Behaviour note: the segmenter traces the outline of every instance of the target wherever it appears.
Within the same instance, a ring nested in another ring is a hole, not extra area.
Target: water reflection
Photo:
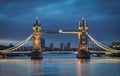
[[[80,76],[89,76],[89,74],[87,70],[85,69],[88,69],[86,65],[85,64],[88,64],[90,60],[91,59],[78,59],[77,62],[77,66],[76,70],[77,68],[76,72],[77,70],[77,75]],[[84,64],[84,67],[83,65]]]
[[[31,72],[32,74],[30,75],[35,76],[58,76],[59,72],[58,68],[59,70],[59,67],[57,65],[59,64],[56,64],[56,59],[44,59],[42,60],[32,60],[32,67]],[[57,62],[58,62],[58,61],[57,60]]]
[[[40,64],[41,64],[43,60],[41,59],[42,60],[36,59],[35,60],[31,60],[33,64],[33,65]]]
[[[90,59],[78,59],[77,63],[80,64],[89,63]]]
[[[32,62],[32,67],[31,71],[32,75],[31,73],[32,76],[38,76],[36,75],[40,73],[43,72],[41,68],[40,67],[42,63],[42,60],[37,59],[35,60],[31,60]],[[42,76],[43,76],[43,75],[42,74]]]
[[[71,59],[72,55],[66,55],[68,56],[71,58],[60,58],[56,58],[57,55],[53,55],[52,53],[50,60],[49,57],[49,55],[47,59],[39,60],[32,60],[28,58],[29,59],[0,59],[0,76],[120,76],[120,59],[110,58],[100,58],[82,59],[72,58]],[[67,56],[62,55],[62,57],[65,56],[63,57]],[[59,57],[61,57],[60,55]]]

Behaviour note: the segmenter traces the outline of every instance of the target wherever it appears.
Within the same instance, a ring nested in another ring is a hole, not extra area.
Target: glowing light
[[[104,54],[108,55],[113,53],[112,52],[107,52]]]
[[[64,32],[60,29],[59,32],[60,33]]]
[[[113,46],[114,49],[116,46]]]

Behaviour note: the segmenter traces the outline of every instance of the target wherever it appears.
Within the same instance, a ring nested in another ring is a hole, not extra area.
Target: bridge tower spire
[[[33,50],[31,54],[31,59],[42,59],[43,57],[43,53],[41,47],[41,24],[38,23],[38,17],[36,17],[36,22],[33,26]]]
[[[78,49],[79,47],[78,51],[77,58],[90,58],[90,54],[88,50],[88,44],[87,46],[88,42],[88,39],[87,41],[88,35],[88,27],[85,21],[84,22],[84,17],[82,17],[82,22],[80,23],[79,21],[78,29],[79,33],[78,31],[78,41],[79,45]]]
[[[38,17],[36,15],[36,25],[38,25]]]

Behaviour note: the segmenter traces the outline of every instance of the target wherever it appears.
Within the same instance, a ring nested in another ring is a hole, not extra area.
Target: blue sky
[[[79,20],[80,22],[83,15],[84,16],[89,28],[89,34],[90,34],[97,40],[101,42],[106,44],[110,43],[114,41],[120,41],[120,11],[119,9],[120,5],[120,1],[118,0],[18,0],[1,0],[0,3],[0,44],[14,43],[20,41],[24,39],[32,33],[32,28],[33,24],[35,21],[35,17],[38,16],[40,22],[43,30],[56,30],[60,29],[71,30],[77,30]],[[49,45],[50,42],[54,42],[58,47],[61,42],[68,43],[66,42],[71,42],[71,45],[74,47],[78,46],[77,37],[77,35],[51,35],[47,34],[41,36],[46,39],[46,45]]]

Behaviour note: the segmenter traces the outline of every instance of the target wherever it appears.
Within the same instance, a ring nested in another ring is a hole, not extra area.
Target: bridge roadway
[[[18,55],[31,55],[31,51],[15,51],[13,52],[0,52],[0,55],[12,56],[13,55],[17,56]],[[55,54],[60,54],[58,53],[65,54],[69,54],[67,53],[72,54],[77,54],[77,51],[44,51],[44,54],[48,53]],[[92,51],[91,49],[90,53],[93,54],[105,54],[107,52],[105,51]]]

